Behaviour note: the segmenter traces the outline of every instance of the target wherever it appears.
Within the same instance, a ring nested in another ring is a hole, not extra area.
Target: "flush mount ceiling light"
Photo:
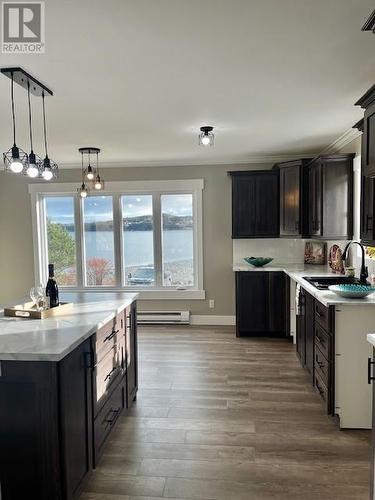
[[[82,147],[78,149],[81,154],[81,172],[82,182],[81,186],[77,190],[79,195],[83,198],[87,197],[89,191],[89,187],[86,183],[87,180],[93,184],[94,189],[98,191],[103,189],[104,185],[104,181],[100,179],[99,170],[98,154],[100,153],[100,149],[95,147]],[[96,167],[91,166],[91,155],[96,155]],[[88,165],[85,169],[84,155],[88,155]]]
[[[26,175],[32,178],[41,177],[46,180],[50,180],[58,176],[58,165],[48,157],[47,146],[45,104],[44,100],[45,96],[52,96],[53,92],[40,82],[21,68],[16,67],[14,68],[2,68],[1,71],[4,75],[11,79],[11,106],[13,126],[13,147],[7,152],[3,154],[4,158],[5,170]],[[28,155],[16,145],[16,126],[15,113],[14,82],[27,90],[28,102],[29,131],[30,141],[30,154]],[[44,140],[45,148],[45,159],[42,161],[40,157],[34,153],[33,146],[32,116],[31,107],[31,94],[38,97],[42,97],[43,107]]]
[[[201,133],[199,135],[199,145],[204,146],[213,146],[214,144],[214,140],[213,127],[211,126],[204,126],[200,127],[200,129]]]

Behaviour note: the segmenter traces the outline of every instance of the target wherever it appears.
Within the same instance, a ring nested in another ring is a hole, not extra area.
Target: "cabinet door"
[[[300,166],[293,166],[280,168],[280,234],[287,236],[300,235]]]
[[[279,237],[279,177],[277,171],[261,174],[256,176],[255,191],[255,237]]]
[[[255,235],[255,222],[256,218],[255,211],[255,188],[256,183],[254,174],[247,176],[236,176],[232,177],[232,238],[250,237],[251,235]]]
[[[325,162],[321,165],[323,194],[322,199],[323,227],[322,236],[326,238],[335,239],[352,239],[352,209],[351,186],[352,162],[345,159]]]
[[[304,367],[306,363],[306,351],[305,328],[305,321],[306,299],[306,292],[301,288],[299,296],[299,303],[300,313],[296,317],[296,345],[297,353],[300,359],[302,367]]]
[[[315,163],[309,167],[309,206],[310,210],[309,215],[309,232],[311,236],[321,236],[322,232],[322,203],[321,205],[322,188],[321,167],[319,163]]]
[[[363,129],[362,154],[362,164],[363,174],[366,176],[375,176],[375,105],[374,103],[366,109],[364,116]]]
[[[366,242],[373,243],[375,238],[374,237],[374,179],[369,177],[362,176],[361,195],[361,241]]]
[[[89,366],[91,354],[91,342],[89,338],[59,363],[60,393],[61,426],[62,444],[62,453],[63,467],[65,471],[65,489],[67,493],[66,499],[74,498],[82,488],[86,479],[92,470],[93,462],[93,430],[91,370]]]
[[[282,272],[268,272],[269,280],[269,333],[275,334],[286,335],[286,314],[287,310],[286,305],[286,275]]]
[[[138,353],[137,338],[136,305],[134,302],[127,312],[126,325],[127,323],[127,331],[126,335],[127,339],[127,354],[126,352],[127,360],[127,405],[129,408],[136,397],[138,386]]]
[[[305,361],[305,366],[309,373],[311,377],[311,381],[313,382],[314,370],[314,338],[315,334],[314,327],[314,323],[315,311],[314,307],[315,301],[313,297],[307,292],[305,295],[305,345],[306,354]]]
[[[263,334],[267,332],[269,327],[268,314],[269,288],[269,278],[267,272],[236,272],[236,332],[237,336],[249,334]]]

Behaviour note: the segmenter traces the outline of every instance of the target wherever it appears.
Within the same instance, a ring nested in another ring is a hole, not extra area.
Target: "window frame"
[[[141,299],[205,299],[205,292],[203,286],[203,213],[202,208],[204,183],[203,179],[187,179],[189,180],[156,181],[106,182],[104,191],[92,192],[92,196],[112,196],[114,233],[115,286],[87,286],[85,274],[85,254],[83,211],[83,200],[77,196],[77,183],[29,184],[29,192],[31,196],[32,222],[34,249],[34,270],[36,283],[46,282],[48,258],[45,203],[44,198],[50,196],[73,197],[74,204],[76,257],[77,273],[77,286],[64,286],[63,290],[70,291],[98,292],[115,291],[139,293]],[[162,260],[162,238],[161,195],[191,194],[193,203],[193,248],[194,286],[188,286],[183,289],[179,287],[163,286],[161,278]],[[122,203],[121,196],[138,195],[152,195],[154,226],[154,256],[155,274],[158,273],[155,286],[125,286],[125,272],[123,256]]]

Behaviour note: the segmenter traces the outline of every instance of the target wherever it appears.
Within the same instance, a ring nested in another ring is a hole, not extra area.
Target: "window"
[[[127,195],[122,196],[123,258],[125,274],[125,286],[154,286],[155,282],[154,250],[153,209],[153,202],[152,195]]]
[[[90,196],[83,200],[84,240],[85,269],[86,283],[89,286],[111,286],[115,285],[114,234],[113,219],[113,202],[111,196]]]
[[[166,286],[194,286],[194,272],[193,215],[193,200],[191,194],[161,195],[162,229],[163,285]]]
[[[128,290],[140,292],[142,298],[204,298],[202,260],[202,180],[182,181],[107,182],[105,191],[99,195],[93,193],[83,200],[76,196],[76,184],[29,185],[29,189],[32,197],[33,221],[35,243],[36,281],[45,282],[47,277],[47,263],[54,263],[59,286],[78,290]]]
[[[73,286],[77,284],[76,252],[75,233],[74,206],[74,197],[67,197],[58,196],[56,197],[45,197],[45,204],[46,223],[47,237],[47,247],[48,263],[53,263],[55,267],[55,277],[62,286]]]

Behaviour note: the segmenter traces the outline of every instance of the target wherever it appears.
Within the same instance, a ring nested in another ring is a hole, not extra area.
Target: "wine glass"
[[[41,283],[37,288],[36,286],[37,302],[37,307],[39,311],[43,311],[43,310],[47,309],[47,298],[45,293],[45,289],[43,285]]]
[[[31,299],[33,303],[33,308],[35,305],[38,310],[38,307],[37,305],[38,297],[37,287],[31,287],[30,292],[29,294]]]

